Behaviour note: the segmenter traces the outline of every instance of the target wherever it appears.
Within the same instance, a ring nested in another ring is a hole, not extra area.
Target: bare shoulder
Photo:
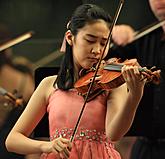
[[[43,84],[47,84],[45,85],[49,84],[53,84],[57,77],[57,75],[52,75],[54,76],[49,76],[44,78],[41,82]]]
[[[50,76],[46,77],[42,80],[37,88],[37,90],[41,91],[39,92],[44,92],[44,93],[46,96],[46,98],[49,97],[49,96],[55,88],[54,89],[53,85],[57,77],[57,75],[53,75],[55,76]]]

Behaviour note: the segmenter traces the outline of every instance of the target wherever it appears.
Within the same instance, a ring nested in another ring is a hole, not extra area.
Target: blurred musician
[[[25,106],[34,90],[33,70],[32,69],[30,61],[23,57],[15,57],[13,61],[13,57],[12,50],[11,48],[7,48],[7,49],[0,51],[0,86],[1,90],[0,95],[0,141],[1,144],[0,149],[0,156],[4,159],[10,159],[12,158],[21,159],[25,157],[22,155],[18,155],[14,153],[9,153],[6,149],[5,144],[4,146],[5,139],[9,132],[24,109]],[[6,42],[11,39],[11,34],[7,27],[5,25],[1,24],[0,25],[0,45],[5,43]],[[3,91],[9,92],[13,97],[18,98],[23,100],[23,102],[19,105],[18,105],[13,101],[10,98],[6,97],[5,93]]]

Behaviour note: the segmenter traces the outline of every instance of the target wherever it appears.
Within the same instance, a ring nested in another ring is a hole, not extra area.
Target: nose
[[[102,47],[98,44],[94,46],[92,50],[92,54],[98,55],[101,54],[102,50]]]

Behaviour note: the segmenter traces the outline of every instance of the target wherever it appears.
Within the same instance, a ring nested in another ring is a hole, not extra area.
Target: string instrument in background
[[[13,109],[18,107],[21,106],[22,108],[23,104],[23,100],[20,96],[19,98],[18,95],[15,91],[15,94],[13,94],[9,92],[8,92],[4,89],[1,87],[0,88],[0,128],[2,127],[9,114]]]
[[[29,31],[29,32],[23,34],[15,38],[8,41],[3,44],[0,45],[0,52],[10,47],[12,47],[12,46],[17,44],[27,39],[31,38],[34,33],[33,31]]]
[[[134,41],[146,35],[155,30],[164,25],[165,25],[165,20],[161,20],[161,21],[156,22],[144,28],[143,29],[136,32],[135,31],[134,37]]]
[[[121,62],[121,60],[116,58],[112,58],[105,62],[99,69],[94,82],[88,101],[89,101],[94,98],[101,93],[106,90],[108,90],[108,91],[113,89],[116,88],[124,83],[125,83],[125,81],[121,73],[121,69],[123,66],[124,65],[137,65],[137,60],[135,59],[126,60],[123,62]],[[88,89],[89,86],[93,78],[95,69],[90,69],[92,70],[88,70],[86,74],[79,79],[74,85],[74,86],[77,90],[82,96],[86,96]],[[156,70],[155,66],[150,69],[145,68],[147,67],[139,67],[139,70],[142,75],[143,75],[143,79],[140,80],[142,80],[146,79],[148,83],[149,82],[153,82],[155,84],[159,84],[160,80],[160,70]]]
[[[0,45],[0,53],[4,53],[2,51],[11,47],[24,41],[30,38],[34,35],[35,32],[33,31],[29,31],[21,35],[6,42]],[[33,68],[34,70],[39,67],[42,66],[43,66],[48,64],[59,57],[63,55],[63,53],[58,50],[56,50],[51,53],[49,53],[44,57],[40,59],[33,64]]]
[[[138,31],[134,32],[134,37],[132,42],[133,42],[139,39],[153,31],[164,25],[165,25],[165,20],[160,20],[162,21],[158,21],[151,24],[145,27]],[[118,46],[116,44],[112,42],[111,44],[110,42],[110,48],[114,48]]]

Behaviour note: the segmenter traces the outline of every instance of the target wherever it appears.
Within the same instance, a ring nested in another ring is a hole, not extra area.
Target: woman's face
[[[101,20],[94,21],[96,22],[86,24],[83,28],[81,28],[76,36],[73,36],[72,40],[73,52],[74,61],[77,66],[79,69],[82,68],[88,69],[92,67],[95,63],[97,63],[105,46],[106,42],[108,38],[109,31],[110,31],[108,26],[106,22],[102,20]],[[108,44],[104,54],[104,58],[107,55],[109,47],[108,48],[109,44]]]
[[[153,12],[158,19],[159,20],[164,20],[165,18],[165,0],[149,0],[150,5]]]

